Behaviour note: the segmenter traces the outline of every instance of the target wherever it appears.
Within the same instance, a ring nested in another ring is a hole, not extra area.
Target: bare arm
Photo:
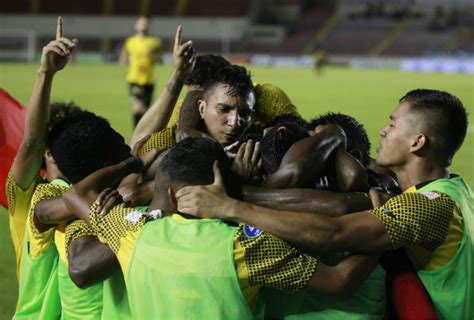
[[[188,186],[177,191],[176,196],[178,203],[178,210],[197,216],[215,217],[227,220],[245,223],[266,231],[310,253],[329,251],[346,251],[368,253],[378,253],[392,248],[392,242],[383,222],[369,211],[362,211],[336,218],[331,218],[312,213],[274,210],[239,201],[228,197],[222,185],[222,179],[216,163],[214,167],[215,182],[211,185],[201,186]]]
[[[338,190],[344,192],[354,192],[358,191],[362,192],[368,192],[368,177],[366,169],[353,157],[347,152],[343,148],[338,148],[336,155],[336,164],[335,168],[338,187]]]
[[[318,263],[316,270],[308,284],[308,289],[317,293],[326,294],[343,298],[350,298],[361,286],[375,266],[378,260],[378,256],[355,255],[342,260],[337,266],[328,266],[321,263]]]
[[[175,105],[180,93],[186,77],[192,70],[195,60],[196,55],[192,47],[192,40],[181,45],[181,27],[179,26],[176,34],[173,54],[174,60],[174,69],[170,78],[165,88],[160,94],[158,98],[142,117],[134,131],[130,141],[130,145],[134,144],[144,136],[157,132],[165,128],[172,114]]]
[[[324,190],[308,189],[276,189],[264,188],[247,185],[243,187],[243,195],[244,201],[264,207],[280,210],[317,213],[329,216],[336,217],[347,213],[367,210],[372,208],[371,201],[366,195],[359,193],[338,193]]]
[[[41,201],[36,205],[35,212],[36,218],[43,224],[47,225],[65,223],[76,218],[74,214],[70,212],[70,211],[65,204],[62,197],[56,197],[54,198],[46,199]]]
[[[277,171],[269,176],[264,183],[264,187],[277,188],[294,188],[303,186],[321,176],[326,167],[327,160],[340,145],[345,149],[346,139],[344,132],[337,125],[327,125],[325,129],[314,135],[303,139],[293,144],[285,154]]]
[[[100,242],[96,237],[88,236],[84,236],[73,240],[70,245],[68,252],[69,270],[69,274],[73,282],[80,288],[85,288],[105,280],[114,272],[120,268],[118,261],[114,253],[107,245]]]
[[[23,139],[20,146],[12,167],[13,174],[13,178],[20,188],[26,189],[38,174],[45,150],[50,109],[50,96],[53,78],[56,73],[65,67],[68,62],[71,52],[77,44],[77,40],[72,41],[62,36],[62,18],[58,18],[56,39],[43,48],[40,67],[37,73],[36,81],[28,105],[25,121],[25,129]]]
[[[132,173],[130,164],[127,160],[117,164],[103,168],[91,174],[74,185],[74,186],[64,193],[63,198],[66,205],[70,211],[75,213],[76,217],[79,218],[89,224],[90,222],[90,206],[96,201],[98,196],[103,190],[116,184],[129,174]],[[137,164],[138,171],[142,169],[143,164],[142,162],[139,169]],[[140,158],[132,158],[136,160]]]

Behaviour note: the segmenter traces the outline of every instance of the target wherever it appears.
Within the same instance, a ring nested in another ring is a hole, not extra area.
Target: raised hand
[[[40,70],[48,73],[53,74],[65,67],[69,60],[72,52],[76,47],[78,43],[77,39],[70,40],[70,39],[63,37],[62,17],[58,17],[57,22],[56,35],[56,39],[47,44],[44,48],[43,46],[41,61]]]
[[[182,27],[178,26],[175,37],[175,41],[173,51],[174,68],[182,77],[186,77],[191,73],[195,63],[196,57],[196,53],[192,46],[192,42],[191,40],[181,44],[182,38]]]

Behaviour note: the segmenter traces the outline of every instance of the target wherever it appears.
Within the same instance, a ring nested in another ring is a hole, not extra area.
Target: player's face
[[[145,32],[148,30],[149,26],[149,21],[148,19],[144,17],[140,17],[136,22],[135,27],[136,32]]]
[[[410,111],[410,105],[406,102],[401,102],[390,116],[390,121],[380,132],[379,146],[377,149],[378,155],[377,160],[377,164],[394,169],[403,166],[407,161],[411,153],[410,150],[413,142],[413,138],[418,132],[419,121],[414,113]]]
[[[219,84],[213,89],[213,93],[208,97],[207,101],[199,100],[199,109],[201,116],[205,123],[208,134],[225,146],[235,141],[250,124],[255,101],[254,94],[250,93],[243,97],[236,95],[230,95],[228,86],[224,84]]]

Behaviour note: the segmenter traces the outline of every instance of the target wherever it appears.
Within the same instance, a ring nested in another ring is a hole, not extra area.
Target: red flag
[[[22,140],[23,136],[25,116],[25,110],[19,102],[12,97],[4,90],[0,88],[0,204],[6,208],[7,206],[7,202],[5,186],[7,177],[13,161]]]

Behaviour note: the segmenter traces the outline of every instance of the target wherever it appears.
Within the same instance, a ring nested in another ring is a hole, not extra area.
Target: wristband
[[[143,167],[143,162],[141,158],[139,157],[131,157],[122,162],[125,164],[125,168],[128,174],[132,173],[136,173],[140,172]]]

